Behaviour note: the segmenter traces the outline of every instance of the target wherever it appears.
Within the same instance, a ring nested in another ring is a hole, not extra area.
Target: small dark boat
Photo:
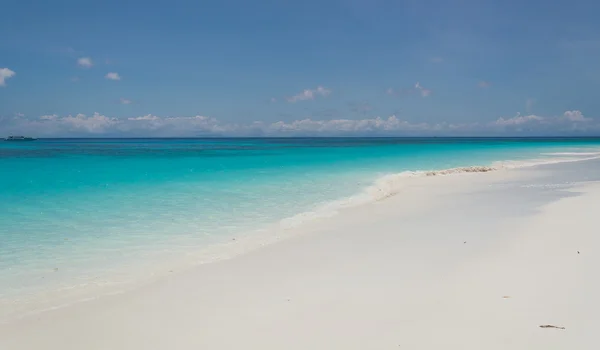
[[[9,137],[5,138],[5,141],[33,141],[38,139],[32,137],[18,136],[7,136]]]

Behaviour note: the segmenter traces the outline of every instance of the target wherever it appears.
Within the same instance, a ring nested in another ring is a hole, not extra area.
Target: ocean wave
[[[583,152],[579,153],[571,152],[581,157],[577,158],[571,157],[497,161],[488,166],[479,165],[435,170],[405,171],[399,173],[387,174],[375,180],[373,184],[365,188],[358,194],[348,197],[324,203],[316,208],[312,211],[303,212],[281,220],[280,227],[286,229],[294,228],[310,221],[334,216],[341,210],[366,204],[382,200],[396,195],[411,184],[407,180],[411,178],[442,176],[449,176],[465,174],[487,173],[493,171],[515,169],[569,162],[583,161],[587,160],[600,159],[600,153]]]

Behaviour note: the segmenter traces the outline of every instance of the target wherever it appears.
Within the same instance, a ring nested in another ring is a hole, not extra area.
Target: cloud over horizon
[[[135,117],[121,118],[110,117],[97,113],[88,116],[84,114],[62,116],[54,115],[44,115],[35,119],[16,117],[0,119],[0,130],[10,134],[24,134],[42,137],[87,136],[93,137],[110,136],[186,137],[203,136],[380,136],[464,136],[483,135],[487,136],[542,135],[554,135],[558,133],[589,134],[600,131],[600,124],[593,119],[586,117],[579,110],[565,111],[562,115],[549,117],[517,114],[513,117],[501,117],[492,121],[480,123],[412,122],[393,115],[386,117],[375,116],[358,119],[323,119],[303,118],[290,121],[235,123],[222,122],[215,118],[201,115],[191,116],[169,116],[163,117],[150,114]]]

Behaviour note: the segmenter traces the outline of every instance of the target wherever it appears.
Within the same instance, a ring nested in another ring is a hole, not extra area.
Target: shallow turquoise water
[[[503,160],[519,160],[548,157],[547,153],[596,150],[600,143],[599,139],[337,139],[229,139],[41,140],[23,143],[0,142],[0,297],[19,295],[54,287],[47,277],[49,272],[60,271],[60,286],[87,283],[90,279],[116,271],[134,262],[146,259],[162,259],[226,240],[235,235],[247,233],[299,213],[313,211],[323,203],[357,194],[383,175],[416,170],[430,170],[488,164]]]

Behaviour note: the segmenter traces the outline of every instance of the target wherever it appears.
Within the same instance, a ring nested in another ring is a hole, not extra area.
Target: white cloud
[[[89,57],[82,57],[77,60],[77,65],[84,68],[89,68],[93,66],[93,63],[91,58]]]
[[[110,80],[114,80],[116,81],[121,80],[121,78],[119,74],[115,72],[110,72],[106,74],[105,78]]]
[[[111,132],[121,124],[121,119],[108,117],[95,112],[92,116],[87,116],[83,114],[71,115],[62,117],[55,114],[51,115],[43,115],[36,119],[24,119],[17,123],[10,126],[9,130],[14,130],[23,133],[32,134],[42,136],[55,136],[84,135],[100,135]]]
[[[162,117],[149,114],[144,116],[132,117],[122,119],[112,118],[96,113],[92,116],[80,115],[62,117],[55,115],[43,115],[36,121],[29,120],[19,125],[19,130],[38,135],[43,134],[48,136],[76,134],[81,135],[117,134],[122,135],[130,134],[156,136],[193,136],[199,134],[208,134],[242,136],[265,135],[280,136],[307,135],[311,134],[322,135],[350,134],[376,132],[388,133],[398,131],[427,131],[430,127],[425,123],[414,124],[400,119],[394,115],[386,118],[379,117],[360,119],[349,119],[315,120],[309,118],[287,122],[281,121],[272,123],[254,122],[247,124],[239,124],[223,123],[214,118],[200,115],[187,117]]]
[[[319,86],[315,89],[306,89],[300,93],[296,95],[290,97],[286,97],[286,100],[291,103],[294,103],[299,101],[308,100],[312,100],[316,98],[314,97],[320,96],[325,97],[331,94],[331,90],[328,89],[321,86]]]
[[[163,135],[168,136],[192,135],[195,133],[214,133],[231,132],[235,131],[236,126],[232,124],[226,124],[218,122],[215,118],[200,115],[188,117],[183,116],[179,117],[161,117],[149,114],[144,116],[132,117],[123,120],[119,128],[122,131],[128,131],[133,130],[150,132],[152,135],[158,132]]]
[[[8,68],[0,68],[0,86],[6,86],[6,80],[16,75],[16,73],[10,69]]]
[[[587,118],[578,110],[574,110],[570,111],[566,111],[563,116],[568,120],[574,122],[588,122],[592,120],[591,118]]]
[[[98,113],[88,116],[81,114],[64,116],[52,115],[44,115],[35,120],[25,117],[4,119],[4,124],[0,124],[0,133],[13,133],[32,134],[38,136],[97,136],[101,135],[122,136],[187,136],[208,135],[231,136],[302,136],[371,135],[399,136],[458,135],[472,136],[528,134],[545,135],[553,135],[585,133],[597,133],[600,129],[600,125],[591,118],[584,117],[580,111],[574,110],[565,112],[558,116],[518,115],[507,118],[503,117],[491,122],[454,124],[445,122],[411,122],[394,115],[387,117],[367,117],[359,119],[319,119],[307,118],[269,123],[263,122],[254,122],[239,124],[222,122],[215,118],[201,115],[191,116],[169,116],[163,117],[150,114],[141,116],[125,118],[113,118]]]
[[[419,91],[422,97],[427,97],[431,95],[432,91],[421,86],[419,82],[418,81],[415,85],[415,89]]]
[[[95,112],[92,116],[88,117],[86,115],[80,114],[73,116],[69,116],[59,119],[62,123],[71,128],[77,130],[81,130],[86,131],[93,134],[100,133],[104,132],[110,127],[119,123],[118,119],[114,118],[110,118]]]
[[[511,126],[520,125],[532,122],[541,122],[545,120],[545,118],[540,116],[533,115],[521,116],[519,112],[515,117],[509,118],[505,118],[501,117],[496,120],[494,124],[501,126]]]
[[[136,117],[131,117],[127,119],[133,121],[146,120],[153,121],[161,119],[160,117],[149,114],[147,115]]]
[[[348,133],[383,131],[424,130],[428,127],[426,123],[413,124],[399,119],[394,115],[387,118],[376,117],[356,120],[351,119],[318,120],[306,119],[298,120],[288,123],[281,121],[268,125],[267,131],[278,134],[311,133],[321,134]]]
[[[499,118],[492,124],[496,126],[507,127],[516,127],[518,128],[526,125],[530,128],[539,128],[544,127],[548,129],[554,129],[559,130],[562,128],[567,129],[583,122],[588,123],[593,121],[593,119],[585,117],[580,110],[565,111],[562,116],[552,117],[545,117],[532,114],[528,115],[522,115],[518,114],[514,117],[510,118]]]
[[[124,98],[120,98],[120,103],[123,104],[131,104],[132,102],[131,100]]]

